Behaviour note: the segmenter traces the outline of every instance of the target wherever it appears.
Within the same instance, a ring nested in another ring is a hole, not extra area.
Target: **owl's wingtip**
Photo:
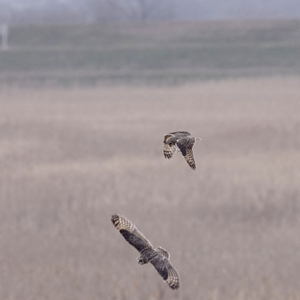
[[[189,164],[189,165],[192,170],[196,170],[196,165],[194,164]]]
[[[114,213],[111,217],[111,220],[114,225],[115,227],[118,222],[119,220],[119,215],[115,214]]]
[[[175,282],[171,282],[167,283],[171,289],[176,290],[178,290],[180,286],[180,284],[179,277]]]

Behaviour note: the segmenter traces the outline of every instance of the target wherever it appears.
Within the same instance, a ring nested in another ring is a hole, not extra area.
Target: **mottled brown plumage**
[[[186,160],[189,166],[194,170],[196,169],[196,164],[194,158],[192,149],[197,139],[199,140],[201,139],[190,135],[190,133],[186,131],[178,131],[176,132],[172,132],[164,136],[163,145],[163,150],[165,158],[169,158],[168,159],[172,158],[175,153],[176,153],[179,149],[182,154]]]
[[[164,249],[160,247],[154,249],[149,240],[137,229],[133,223],[123,216],[117,215],[116,214],[112,216],[111,220],[114,225],[120,232],[128,243],[129,243],[139,251],[140,255],[137,260],[139,264],[143,265],[149,262],[153,265],[159,274],[172,289],[178,289],[180,284],[179,283],[179,274],[177,270],[172,266],[169,260],[170,254]]]

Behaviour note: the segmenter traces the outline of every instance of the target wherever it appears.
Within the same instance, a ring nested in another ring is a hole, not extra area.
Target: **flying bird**
[[[150,262],[166,283],[173,289],[178,289],[180,284],[179,283],[180,280],[178,271],[174,268],[170,262],[170,256],[169,252],[162,248],[158,247],[154,249],[152,245],[148,239],[139,231],[133,223],[123,216],[122,216],[116,214],[112,216],[111,220],[114,226],[118,229],[125,239],[125,240],[139,251],[140,255],[137,259],[138,264],[142,265]]]
[[[193,150],[192,149],[196,141],[197,140],[201,140],[200,138],[192,136],[189,132],[185,131],[178,131],[176,132],[172,132],[164,136],[163,145],[163,150],[165,158],[169,159],[172,158],[175,153],[176,153],[179,149],[186,160],[189,166],[194,170],[196,169],[196,166],[193,154]]]

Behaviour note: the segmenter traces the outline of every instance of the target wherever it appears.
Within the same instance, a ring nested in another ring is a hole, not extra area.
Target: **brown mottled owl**
[[[111,221],[117,229],[118,229],[125,239],[128,242],[140,252],[140,255],[137,259],[139,264],[142,265],[150,262],[155,268],[160,275],[165,281],[172,289],[178,289],[180,280],[178,271],[172,266],[169,260],[170,259],[170,255],[164,248],[158,247],[154,249],[150,242],[146,239],[142,233],[138,231],[134,224],[129,221],[128,219],[123,216],[117,215],[112,215]]]
[[[196,166],[194,158],[192,149],[196,141],[197,140],[201,140],[200,138],[192,136],[189,132],[185,131],[179,131],[175,132],[172,132],[164,136],[163,145],[163,150],[165,158],[171,159],[173,156],[178,150],[179,149],[186,160],[189,166],[194,170],[196,169]]]

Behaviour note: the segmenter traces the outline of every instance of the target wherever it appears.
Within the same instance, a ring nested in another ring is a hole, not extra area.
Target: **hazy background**
[[[26,23],[47,22],[58,23],[91,22],[115,20],[201,20],[213,19],[215,20],[224,19],[253,19],[300,18],[300,4],[298,0],[226,0],[214,0],[210,1],[198,0],[187,0],[183,1],[179,0],[0,0],[0,14],[1,18],[11,22]]]
[[[137,299],[286,300],[300,300],[299,282],[300,272],[300,117],[300,26],[298,1],[183,1],[118,1],[15,1],[0,1],[0,21],[5,38],[1,40],[0,64],[0,299],[10,300],[19,299]],[[173,292],[161,279],[151,265],[139,266],[136,261],[137,251],[128,245],[112,225],[110,219],[113,213],[125,214],[154,244],[170,251],[172,262],[181,275],[181,288]],[[203,139],[194,148],[197,170],[192,172],[179,152],[172,160],[165,160],[162,151],[163,135],[173,130],[187,130]]]

